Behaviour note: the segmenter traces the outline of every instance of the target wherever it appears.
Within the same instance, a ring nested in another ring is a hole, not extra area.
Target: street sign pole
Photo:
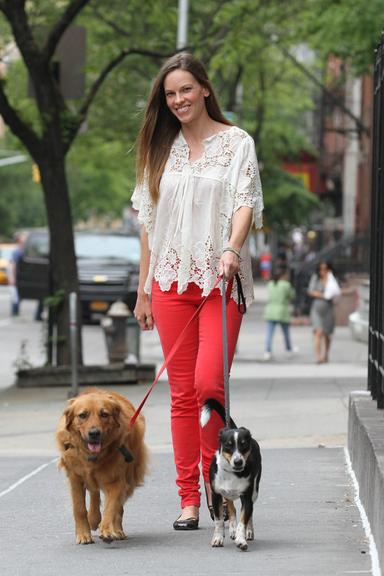
[[[179,0],[178,7],[178,18],[177,41],[177,49],[180,50],[186,47],[187,43],[188,27],[188,18],[189,0]]]

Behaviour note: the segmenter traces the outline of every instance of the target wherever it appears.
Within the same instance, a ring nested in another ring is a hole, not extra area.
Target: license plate
[[[105,311],[107,310],[109,306],[108,303],[101,301],[94,301],[90,303],[90,309],[93,311]]]

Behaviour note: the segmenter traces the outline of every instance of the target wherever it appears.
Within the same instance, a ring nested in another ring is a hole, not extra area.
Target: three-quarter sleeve
[[[252,137],[247,135],[244,139],[237,153],[237,160],[234,164],[235,173],[232,176],[237,180],[233,183],[234,187],[234,212],[243,206],[253,207],[255,228],[262,228],[262,214],[264,207],[262,189],[255,147]]]
[[[132,207],[138,211],[138,220],[141,225],[143,225],[148,235],[149,245],[151,249],[155,218],[155,207],[152,199],[150,193],[147,179],[145,178],[141,183],[137,184],[131,198]]]

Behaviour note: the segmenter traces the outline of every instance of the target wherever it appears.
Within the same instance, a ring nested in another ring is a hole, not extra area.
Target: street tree
[[[39,168],[45,203],[50,237],[51,284],[53,293],[62,293],[63,297],[56,316],[57,330],[56,357],[58,365],[69,364],[69,293],[78,291],[77,271],[72,224],[72,216],[66,170],[66,158],[79,132],[100,89],[110,74],[127,56],[138,54],[153,57],[162,55],[147,49],[124,47],[109,54],[109,59],[90,72],[91,78],[85,96],[77,106],[70,106],[64,98],[58,81],[54,62],[55,52],[61,39],[71,25],[84,11],[91,0],[72,0],[64,4],[60,2],[13,0],[0,0],[0,12],[4,18],[0,26],[9,33],[9,41],[16,44],[31,81],[35,97],[34,117],[27,120],[17,106],[17,101],[11,101],[7,91],[6,75],[0,78],[0,113],[9,128],[23,144]]]

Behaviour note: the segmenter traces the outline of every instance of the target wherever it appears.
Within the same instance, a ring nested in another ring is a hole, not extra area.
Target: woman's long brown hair
[[[178,53],[170,58],[164,63],[155,80],[148,101],[142,126],[138,136],[137,175],[137,183],[142,183],[145,175],[148,180],[149,190],[154,203],[158,202],[160,180],[174,140],[182,125],[167,107],[164,88],[164,80],[169,73],[178,69],[190,72],[201,86],[209,90],[209,96],[205,97],[206,108],[209,116],[213,119],[227,125],[232,125],[222,113],[216,97],[204,67],[200,61],[188,53]]]

